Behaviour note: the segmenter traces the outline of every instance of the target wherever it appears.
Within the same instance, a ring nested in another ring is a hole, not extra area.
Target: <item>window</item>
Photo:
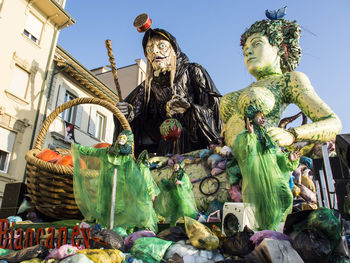
[[[0,138],[2,138],[2,140],[0,140],[0,172],[7,173],[11,159],[11,156],[16,135],[15,133],[8,130],[0,127]]]
[[[8,152],[1,150],[0,151],[0,172],[3,172],[7,173],[11,154]]]
[[[74,121],[76,113],[76,107],[70,108],[69,108],[62,113],[63,114],[62,118],[66,121],[70,123],[74,123]],[[67,102],[72,100],[76,98],[78,98],[69,92],[67,90],[65,94],[64,102]]]
[[[96,112],[96,122],[95,137],[101,140],[103,140],[104,134],[105,117],[98,112]]]
[[[30,74],[26,71],[24,70],[20,67],[16,65],[15,66],[9,90],[12,94],[20,98],[23,98],[23,100],[26,96],[29,80],[29,78]]]
[[[23,33],[25,35],[30,39],[37,44],[39,44],[39,42],[43,26],[43,23],[31,13],[29,13],[25,26]]]
[[[83,109],[81,105],[78,105],[67,109],[63,112],[60,115],[62,119],[78,127],[81,127],[81,124]],[[57,97],[56,108],[64,103],[72,100],[78,98],[78,96],[73,93],[74,91],[68,88],[68,86],[62,83],[59,87],[59,91]]]

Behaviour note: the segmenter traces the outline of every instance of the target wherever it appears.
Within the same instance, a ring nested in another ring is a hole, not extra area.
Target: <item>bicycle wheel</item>
[[[219,189],[220,187],[220,182],[216,177],[210,176],[205,178],[200,182],[199,189],[201,193],[207,196],[215,194]]]

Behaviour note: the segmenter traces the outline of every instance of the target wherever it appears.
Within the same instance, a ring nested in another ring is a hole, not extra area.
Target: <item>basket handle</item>
[[[82,104],[96,104],[104,107],[111,111],[115,115],[119,121],[123,129],[132,131],[130,125],[125,117],[118,108],[109,102],[96,98],[83,97],[81,98],[77,98],[60,105],[46,118],[37,136],[33,149],[41,150],[43,142],[49,127],[57,116],[65,110],[71,107]],[[132,154],[134,157],[134,142],[132,145]]]

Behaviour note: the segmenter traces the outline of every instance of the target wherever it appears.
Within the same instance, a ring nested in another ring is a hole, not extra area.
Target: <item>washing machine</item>
[[[227,236],[231,236],[237,232],[243,231],[244,227],[246,226],[253,230],[257,230],[255,228],[256,224],[252,207],[248,205],[244,205],[243,203],[239,202],[225,202],[223,208],[222,231]],[[281,222],[275,231],[283,233],[284,223],[285,222]]]
[[[235,233],[243,230],[246,224],[249,228],[253,229],[254,223],[255,223],[254,218],[251,207],[244,206],[244,204],[240,202],[225,202],[223,208],[223,209],[222,232],[226,234],[228,236],[230,236]]]

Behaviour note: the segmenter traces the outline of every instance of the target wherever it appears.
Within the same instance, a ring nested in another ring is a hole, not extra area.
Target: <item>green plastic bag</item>
[[[310,213],[308,220],[308,227],[314,230],[321,232],[330,241],[332,250],[338,245],[341,238],[341,228],[339,220],[334,216],[333,210],[323,207],[320,208]]]
[[[142,260],[146,263],[158,263],[161,261],[167,250],[174,242],[170,241],[163,240],[155,237],[144,237],[136,240],[133,246],[130,251],[130,252],[134,257]]]
[[[113,227],[113,231],[120,235],[123,239],[124,238],[127,236],[128,236],[128,235],[125,229],[121,227],[115,227],[114,229]]]

